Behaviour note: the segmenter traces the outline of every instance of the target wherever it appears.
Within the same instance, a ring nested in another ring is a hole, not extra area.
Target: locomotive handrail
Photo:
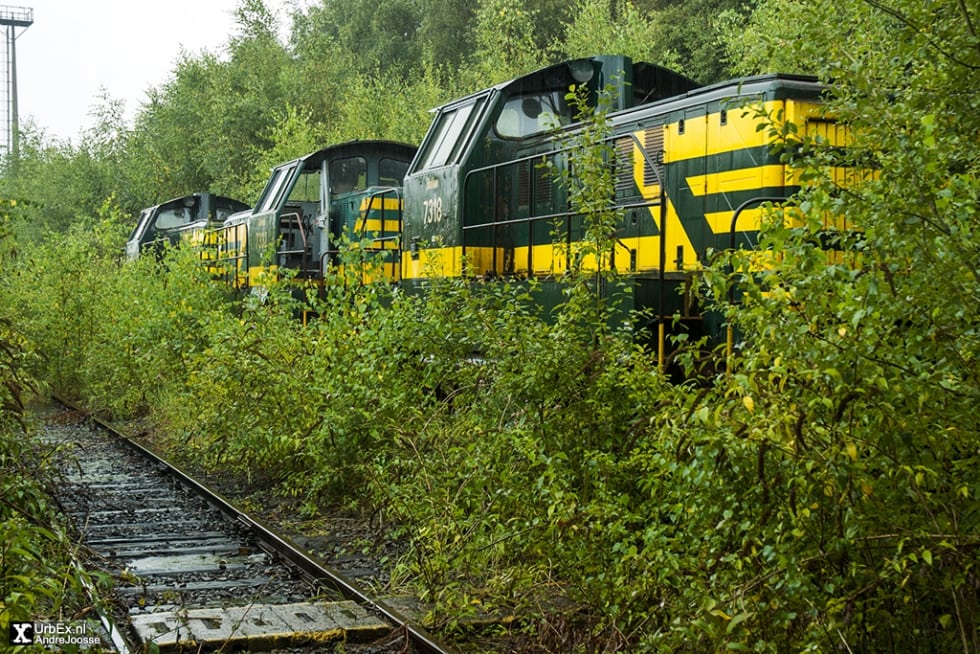
[[[658,297],[658,368],[662,372],[664,368],[665,351],[664,292],[664,288],[666,281],[665,269],[666,261],[666,232],[667,202],[666,185],[661,171],[656,162],[651,159],[645,147],[631,131],[630,135],[634,143],[638,148],[645,161],[655,174],[660,192],[659,197],[659,270]]]
[[[397,187],[385,187],[377,190],[370,195],[360,218],[361,222],[360,236],[364,238],[367,231],[368,218],[376,199],[380,199],[380,219],[381,225],[380,234],[386,234],[386,214],[388,210],[385,206],[385,199],[391,194],[397,202],[394,221],[396,226],[392,236],[381,236],[372,238],[372,243],[382,243],[381,247],[370,247],[365,250],[372,253],[382,252],[393,252],[398,253],[398,248],[387,248],[382,244],[400,241],[403,221],[401,198],[401,190]],[[393,278],[400,278],[399,257],[393,256],[391,262]],[[382,266],[386,265],[382,261]]]
[[[470,226],[466,225],[466,205],[464,201],[460,208],[462,229],[464,233],[468,230],[511,224],[524,223],[528,225],[529,233],[528,259],[527,263],[528,275],[533,272],[533,248],[531,244],[530,231],[532,223],[546,220],[555,221],[564,218],[567,222],[576,212],[563,212],[541,216],[531,216],[503,221],[496,221],[478,224]],[[514,166],[538,159],[544,160],[544,155],[539,153],[525,156],[510,160],[472,169],[464,176],[461,197],[465,199],[470,181],[472,176],[492,170],[494,188],[496,188],[497,176],[497,170],[505,166]],[[493,255],[492,265],[495,273],[497,266],[497,255],[496,234],[494,232]],[[528,194],[530,199],[534,197],[534,176],[531,175]],[[553,156],[571,150],[573,146],[567,146],[549,153]],[[496,196],[492,198],[491,214],[496,213]],[[466,250],[466,238],[461,245],[462,249],[461,255],[465,260]],[[570,243],[570,223],[565,229]]]
[[[548,221],[556,224],[559,220],[569,220],[578,213],[571,211],[565,211],[541,215],[531,215],[529,199],[528,204],[529,210],[527,216],[505,220],[496,220],[470,225],[466,225],[466,208],[465,204],[461,207],[462,227],[463,232],[482,229],[507,225],[525,224],[528,228],[527,271],[528,275],[532,274],[534,270],[533,254],[534,250],[531,235],[531,227],[533,223]],[[493,188],[497,187],[497,170],[506,166],[515,166],[522,163],[543,157],[539,155],[531,155],[513,160],[472,169],[463,179],[463,197],[466,197],[466,191],[473,175],[489,171],[493,172]],[[495,274],[497,270],[497,235],[495,230],[493,237],[493,256],[492,265]],[[534,197],[534,177],[531,176],[528,191],[528,198]],[[496,214],[497,199],[495,195],[491,207],[491,213]],[[466,239],[463,237],[462,250],[462,257],[466,258]],[[570,226],[566,226],[565,230],[568,235],[568,242],[571,242]]]
[[[290,223],[294,218],[302,245],[301,249],[287,249],[283,247],[277,250],[277,255],[293,255],[297,254],[301,255],[299,270],[306,271],[306,264],[307,240],[305,231],[303,227],[301,213],[294,211],[282,213],[279,218],[280,222],[280,229],[283,225],[284,220],[288,228]],[[284,246],[285,241],[281,242]]]
[[[580,212],[570,211],[564,211],[555,213],[531,216],[513,219],[494,221],[462,226],[463,231],[480,229],[484,229],[489,227],[552,220],[573,217],[580,214]],[[655,207],[660,205],[660,200],[655,201],[641,202],[620,205],[625,209],[631,209]]]
[[[363,238],[367,237],[367,225],[369,216],[376,200],[380,200],[378,210],[381,215],[381,234],[388,233],[387,222],[392,219],[385,217],[392,211],[385,207],[384,199],[391,195],[397,200],[401,200],[401,189],[396,186],[379,187],[367,197],[367,203],[358,216],[360,228],[355,235]],[[399,201],[393,221],[395,225],[394,233],[389,236],[376,236],[371,238],[371,243],[398,243],[401,239],[402,213],[402,206]],[[320,253],[320,270],[325,271],[324,261],[329,257],[338,255],[343,251],[339,248],[328,248]],[[366,252],[377,253],[393,252],[398,253],[398,247],[392,248],[370,246],[362,249]],[[397,259],[390,261],[392,268],[392,276],[398,276]]]
[[[281,214],[280,221],[294,218],[300,235],[303,246],[304,252],[307,245],[306,233],[303,227],[301,213],[294,211]],[[280,250],[279,253],[295,253],[301,250]]]
[[[360,217],[361,226],[359,234],[363,238],[367,229],[368,218],[376,199],[380,199],[380,216],[381,228],[380,233],[384,234],[388,231],[386,228],[386,209],[384,200],[389,194],[393,194],[396,200],[400,199],[400,189],[397,187],[386,187],[375,191],[368,197],[366,205],[362,211]],[[402,208],[399,202],[398,207],[395,211],[396,233],[399,235],[394,238],[400,238],[400,233],[402,222]],[[379,237],[371,240],[379,241],[386,240],[391,237]]]
[[[376,189],[368,198],[367,206],[361,212],[360,219],[362,223],[362,231],[376,198],[381,198],[380,209],[382,216],[382,226],[384,221],[385,208],[383,198],[392,192],[397,200],[400,196],[400,191],[399,187],[388,186]],[[395,213],[401,214],[401,206]]]
[[[663,371],[665,356],[665,305],[664,288],[666,281],[666,232],[667,200],[665,181],[659,166],[649,155],[644,145],[632,131],[630,137],[639,150],[645,162],[655,174],[660,192],[656,201],[632,203],[623,208],[635,208],[659,206],[659,240],[658,327],[658,368]],[[570,218],[580,213],[568,211],[540,216],[528,216],[520,218],[466,225],[466,215],[467,207],[465,201],[472,176],[489,171],[493,173],[492,186],[496,189],[497,171],[505,166],[514,166],[537,159],[545,159],[545,154],[535,154],[472,169],[464,176],[461,196],[464,200],[460,208],[463,234],[469,230],[524,223],[528,225],[528,256],[527,269],[529,274],[533,272],[532,257],[531,223],[547,220],[554,222],[560,219],[565,219],[566,223],[565,233],[567,242],[571,242]],[[534,196],[535,176],[529,175],[528,204],[529,210]],[[496,231],[493,235],[493,257],[492,264],[495,272],[497,267],[497,256]],[[575,147],[570,145],[548,153],[552,158],[561,153],[570,151]],[[491,200],[491,215],[496,213],[496,195]],[[466,250],[466,239],[462,238],[462,255],[465,260]],[[604,141],[614,141],[613,136]]]
[[[470,225],[465,225],[466,209],[465,204],[462,208],[463,220],[463,231],[492,226],[514,224],[542,220],[550,220],[578,215],[579,212],[567,211],[549,214],[530,216],[507,220],[498,220]],[[465,175],[463,183],[463,197],[465,197],[471,176],[488,171],[508,166],[519,164],[531,160],[543,158],[541,154],[536,155],[530,155],[499,163],[472,169]],[[655,199],[619,205],[624,209],[631,209],[658,206],[662,203],[661,196]],[[641,147],[641,151],[649,165],[650,161],[645,152]],[[659,171],[654,167],[655,172],[658,176],[658,184],[662,185],[659,180]],[[555,152],[562,152],[571,148],[564,148]],[[630,135],[635,139],[635,135]]]
[[[733,265],[731,263],[731,254],[736,248],[736,228],[737,222],[744,210],[756,204],[761,204],[765,202],[784,202],[789,198],[776,196],[759,196],[749,199],[738,205],[733,214],[730,225],[729,235],[730,239],[729,246],[729,263],[727,267],[727,273],[734,273]],[[729,320],[726,329],[726,360],[729,364],[730,369],[730,362],[733,351],[734,339],[734,333],[733,326]],[[728,300],[729,304],[734,304],[734,283],[730,282],[728,290]]]
[[[227,246],[227,233],[241,229],[243,232],[243,239],[236,239],[235,244],[244,241],[244,248],[232,255],[227,255],[221,256],[222,250],[220,246],[218,250],[219,255],[216,259],[216,263],[221,262],[234,262],[235,265],[231,273],[227,271],[223,270],[222,277],[228,284],[230,275],[232,278],[231,283],[234,288],[239,288],[238,281],[240,270],[239,262],[245,259],[245,265],[244,269],[245,277],[245,287],[248,283],[248,269],[247,265],[248,247],[248,222],[242,222],[231,225],[217,228],[211,231],[225,236],[224,246]]]
[[[463,225],[462,231],[484,229],[489,227],[545,221],[576,216],[577,212],[564,211],[556,213],[541,215],[521,217],[521,218],[503,220],[487,222],[470,225]]]

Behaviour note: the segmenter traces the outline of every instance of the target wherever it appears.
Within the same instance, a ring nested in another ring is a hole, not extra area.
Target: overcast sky
[[[125,101],[127,117],[131,118],[145,98],[147,89],[159,86],[167,80],[182,49],[193,54],[206,51],[220,53],[234,29],[234,11],[239,3],[234,0],[34,0],[21,3],[0,3],[8,7],[32,7],[34,24],[27,28],[17,28],[16,51],[18,79],[18,112],[23,125],[29,115],[51,137],[76,142],[82,130],[92,126],[91,110],[98,105],[104,88],[109,97]],[[274,9],[294,4],[289,0],[267,0],[266,5]],[[280,16],[285,25],[289,18]]]

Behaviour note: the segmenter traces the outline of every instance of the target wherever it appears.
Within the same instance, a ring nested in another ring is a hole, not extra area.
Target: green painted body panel
[[[277,240],[277,217],[273,211],[253,215],[249,223],[247,250],[247,260],[249,269],[268,264],[275,259],[270,258]]]
[[[420,248],[439,246],[451,246],[460,244],[462,236],[458,214],[459,183],[457,166],[445,166],[405,179],[404,185],[407,218],[404,225],[403,240],[406,248],[413,244]],[[416,200],[410,215],[407,210],[407,204],[410,197]]]

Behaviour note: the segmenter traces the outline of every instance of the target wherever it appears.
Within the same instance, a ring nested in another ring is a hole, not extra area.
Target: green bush
[[[33,427],[27,417],[26,402],[43,386],[32,377],[31,372],[39,367],[33,344],[16,329],[21,314],[14,314],[14,304],[0,306],[0,623],[6,626],[12,621],[35,621],[41,619],[66,619],[75,615],[78,610],[92,605],[85,587],[98,577],[76,568],[72,557],[77,547],[60,524],[57,507],[46,492],[46,485],[53,476],[51,453],[39,450],[29,436]],[[7,226],[4,216],[0,226],[0,241],[4,249],[0,257],[0,269],[8,280],[12,277],[10,253],[17,251],[7,239]]]

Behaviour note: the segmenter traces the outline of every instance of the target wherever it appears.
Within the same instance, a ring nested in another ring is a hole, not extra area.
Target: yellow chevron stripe
[[[696,257],[696,252],[672,202],[668,196],[665,228],[667,239],[665,249],[667,254],[666,271],[676,271],[678,267],[671,262],[680,246],[685,253],[685,261],[693,263]],[[659,264],[660,236],[650,236],[632,240],[636,241],[636,245],[627,245],[631,249],[637,249],[637,270],[659,270]],[[661,190],[659,184],[643,185],[642,165],[638,171],[634,165],[634,178],[643,198],[651,202],[658,202]],[[660,205],[649,207],[650,219],[660,229]],[[644,131],[635,132],[638,139],[643,143]],[[642,159],[635,144],[634,160]],[[684,269],[689,269],[687,262]]]
[[[767,140],[767,130],[756,131],[758,126],[757,109],[761,106],[772,116],[783,108],[783,101],[771,101],[761,105],[747,100],[744,106],[730,106],[725,111],[727,124],[721,125],[721,111],[699,116],[691,116],[685,119],[683,133],[681,133],[679,121],[666,125],[664,164],[694,158],[740,150],[765,144]]]
[[[397,211],[401,205],[401,199],[390,195],[386,195],[382,197],[376,196],[366,197],[362,199],[359,209],[362,213],[369,210],[374,211],[379,211],[383,208],[386,211]]]
[[[362,220],[358,220],[354,231],[358,234],[365,232],[380,234],[382,231],[382,220],[373,218],[366,221]],[[393,214],[385,220],[383,226],[384,232],[388,235],[393,235],[399,232],[400,225],[398,220],[396,214]]]
[[[730,170],[702,175],[690,176],[686,178],[692,192],[696,196],[733,192],[769,187],[782,186],[788,183],[784,166],[780,164]]]
[[[731,222],[734,211],[727,211],[706,213],[705,217],[708,224],[713,233],[717,235],[730,233],[731,227]],[[736,232],[757,231],[760,227],[763,212],[761,208],[743,209],[736,226]]]
[[[770,127],[779,128],[783,122],[792,122],[802,131],[812,136],[819,135],[824,137],[828,143],[838,146],[847,145],[850,139],[846,128],[830,120],[820,120],[820,105],[812,102],[793,100],[778,100],[761,103],[747,100],[743,106],[733,105],[725,109],[726,124],[721,125],[721,111],[699,116],[691,116],[684,120],[684,132],[680,133],[680,124],[676,122],[666,125],[664,163],[671,163],[697,157],[702,157],[764,145],[771,142]],[[760,111],[772,119],[773,125],[765,125],[765,119],[760,117]]]

